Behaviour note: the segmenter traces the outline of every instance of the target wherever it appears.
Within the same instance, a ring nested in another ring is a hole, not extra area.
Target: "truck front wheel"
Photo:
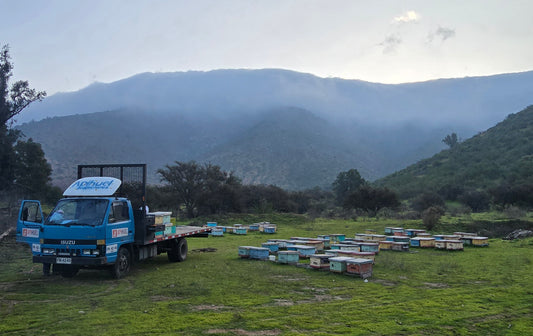
[[[129,250],[125,247],[121,247],[117,254],[117,258],[114,264],[111,269],[111,273],[114,278],[119,279],[125,276],[129,272],[131,264],[131,255]]]
[[[168,259],[171,262],[179,262],[184,261],[187,257],[188,247],[186,239],[182,238],[177,238],[168,243],[170,243],[171,244],[170,249],[167,253]]]

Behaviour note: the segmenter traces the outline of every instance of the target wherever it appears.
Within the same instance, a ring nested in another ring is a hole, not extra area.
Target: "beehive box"
[[[289,244],[290,246],[290,241],[285,239],[268,239],[268,243],[269,242],[277,243],[279,247],[279,249],[286,249]]]
[[[408,236],[411,237],[417,237],[419,234],[427,232],[425,230],[421,229],[406,229],[405,231]]]
[[[305,243],[305,245],[314,247],[316,250],[317,251],[323,251],[325,246],[324,247],[324,242],[321,240],[307,240]]]
[[[488,237],[471,237],[472,241],[472,245],[478,247],[489,246]]]
[[[387,236],[383,235],[373,234],[374,235],[370,235],[370,239],[371,241],[375,241],[377,242],[386,240]]]
[[[411,238],[408,236],[394,236],[393,238],[394,242],[402,242],[409,243]]]
[[[359,258],[368,259],[374,261],[375,261],[376,252],[366,252],[350,251],[346,251],[338,250],[337,252],[337,256],[340,257],[344,257]]]
[[[391,229],[393,235],[405,235],[405,233],[404,228],[398,227],[396,227]]]
[[[435,242],[434,247],[437,249],[446,249],[446,240],[442,239],[435,239]]]
[[[332,244],[331,247],[331,249],[335,250],[352,251],[360,251],[361,249],[360,245],[352,244]]]
[[[233,233],[237,235],[246,235],[247,233],[247,229],[248,228],[240,226],[242,227],[234,227],[233,229]]]
[[[405,242],[392,242],[392,244],[391,249],[394,251],[403,251],[401,252],[409,251],[409,243]]]
[[[207,222],[207,226],[210,227],[215,227],[217,226],[217,222]]]
[[[268,248],[260,247],[251,247],[249,251],[249,258],[251,259],[264,260],[268,259],[270,250]]]
[[[226,232],[229,233],[234,233],[234,227],[226,227]]]
[[[454,232],[454,236],[455,235],[462,237],[475,237],[478,236],[474,233],[460,232]]]
[[[462,250],[464,249],[463,242],[460,240],[445,240],[446,244],[446,250]]]
[[[442,240],[446,239],[444,237],[444,235],[434,235],[432,236],[436,239],[434,240]]]
[[[391,241],[384,240],[379,242],[379,246],[380,250],[391,250],[391,247],[393,242]]]
[[[165,224],[164,236],[168,236],[176,233],[176,227],[171,224]]]
[[[170,212],[149,212],[151,213],[147,213],[147,217],[152,217],[154,220],[154,224],[157,225],[167,224],[171,223],[171,222],[170,218],[172,213]]]
[[[432,237],[417,237],[419,240],[421,249],[422,248],[434,248],[435,246],[436,239]]]
[[[410,246],[413,247],[420,247],[420,237],[414,237],[410,239]]]
[[[250,224],[249,227],[249,231],[259,231],[259,224]]]
[[[329,236],[331,243],[336,243],[344,241],[346,237],[345,234],[330,234]]]
[[[432,235],[429,233],[425,232],[423,233],[419,233],[418,232],[417,237],[422,238],[432,238]]]
[[[346,261],[346,272],[349,274],[359,275],[362,278],[367,278],[372,276],[373,268],[373,263],[371,260],[359,258],[353,258]]]
[[[275,253],[279,251],[279,244],[276,242],[265,242],[267,243],[262,243],[262,247],[264,247],[269,249],[271,253]]]
[[[366,240],[371,240],[371,236],[370,234],[362,233],[357,233],[356,235],[355,233],[355,238],[358,239],[368,241]]]
[[[361,253],[362,252],[371,252],[378,253],[379,251],[379,243],[359,243]]]
[[[329,258],[330,272],[342,273],[346,272],[347,264],[346,262],[351,259],[353,259],[354,258],[346,257],[331,257],[333,258]]]
[[[472,245],[472,237],[469,237],[463,236],[459,239],[463,242],[463,245]]]
[[[238,253],[239,257],[244,258],[249,258],[250,256],[250,249],[254,247],[252,246],[239,246],[238,249]]]
[[[212,229],[211,230],[211,235],[217,237],[222,237],[224,232],[222,228],[214,228]]]
[[[303,258],[309,258],[309,256],[316,253],[316,249],[314,247],[305,245],[291,245],[293,246],[289,246],[286,248],[290,251],[294,251],[298,252],[300,257]]]
[[[314,254],[310,256],[310,264],[309,264],[311,268],[320,269],[329,269],[329,258],[334,257],[336,256],[329,254]]]
[[[325,254],[329,254],[334,256],[338,256],[339,252],[341,252],[341,250],[335,250],[329,249],[331,250],[325,250],[324,252]],[[349,251],[345,251],[343,252],[347,252]]]
[[[390,227],[385,227],[384,231],[386,235],[392,235],[392,229],[394,228]]]
[[[299,261],[299,253],[296,251],[279,251],[278,254],[278,263],[287,264],[297,264]]]
[[[272,234],[276,233],[276,227],[274,226],[265,226],[263,232],[264,233],[268,234]]]

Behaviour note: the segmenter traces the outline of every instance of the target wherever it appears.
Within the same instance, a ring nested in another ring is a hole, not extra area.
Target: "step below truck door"
[[[44,219],[39,201],[31,200],[24,200],[21,204],[17,221],[16,239],[17,241],[29,244],[32,249],[32,252],[36,253],[40,253],[40,235],[42,231]]]

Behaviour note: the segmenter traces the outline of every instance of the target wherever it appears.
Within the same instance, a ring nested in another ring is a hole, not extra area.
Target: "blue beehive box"
[[[238,251],[238,253],[239,257],[244,258],[249,258],[250,256],[250,252],[251,248],[254,248],[251,246],[239,246]]]
[[[252,259],[264,260],[268,259],[270,250],[268,248],[260,247],[251,247],[249,251],[249,258]]]
[[[222,230],[224,229],[218,228],[213,228],[211,231],[211,235],[214,236],[219,236],[217,237],[223,236],[224,231]]]
[[[416,237],[410,239],[410,246],[413,247],[420,247],[420,238]]]
[[[207,226],[210,227],[215,227],[217,226],[217,222],[207,222]]]
[[[278,262],[284,264],[297,264],[299,261],[299,255],[298,251],[279,251],[278,254]]]
[[[272,254],[279,251],[279,247],[280,247],[278,243],[274,242],[265,242],[267,243],[262,243],[262,247],[268,248]]]

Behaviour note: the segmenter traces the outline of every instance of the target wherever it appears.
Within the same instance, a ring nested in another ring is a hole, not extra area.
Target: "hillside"
[[[324,78],[285,70],[266,69],[262,70],[221,70],[206,72],[144,73],[109,84],[97,83],[78,91],[53,95],[42,102],[33,104],[19,116],[19,129],[42,144],[47,158],[52,164],[54,184],[63,185],[72,179],[76,165],[81,163],[146,162],[152,171],[149,181],[158,182],[155,170],[175,161],[193,161],[218,163],[223,169],[235,171],[245,182],[275,184],[284,188],[297,189],[329,185],[340,171],[357,168],[366,180],[374,180],[404,168],[445,148],[441,139],[452,132],[467,138],[503,119],[509,111],[517,111],[533,103],[533,72],[470,78],[437,80],[419,83],[388,85],[333,78]]]
[[[484,189],[495,187],[502,183],[520,184],[533,183],[533,121],[533,105],[517,113],[508,115],[504,120],[493,127],[459,144],[452,149],[444,150],[430,158],[421,161],[391,175],[377,181],[377,185],[386,186],[397,191],[404,197],[412,197],[424,191],[431,190],[437,192],[441,192],[447,188]]]
[[[280,108],[253,118],[241,118],[238,122],[215,119],[192,119],[178,115],[147,114],[139,111],[124,110],[62,117],[49,118],[42,121],[24,124],[20,128],[24,134],[41,143],[48,159],[54,168],[53,177],[56,184],[64,186],[74,179],[76,164],[121,162],[128,163],[148,162],[149,166],[149,183],[159,183],[155,170],[175,161],[186,161],[211,162],[236,173],[247,184],[273,184],[291,189],[311,188],[317,186],[328,187],[340,171],[356,167],[370,176],[375,176],[375,165],[371,160],[375,156],[348,139],[349,135],[344,134],[336,127],[308,111],[294,108]]]

